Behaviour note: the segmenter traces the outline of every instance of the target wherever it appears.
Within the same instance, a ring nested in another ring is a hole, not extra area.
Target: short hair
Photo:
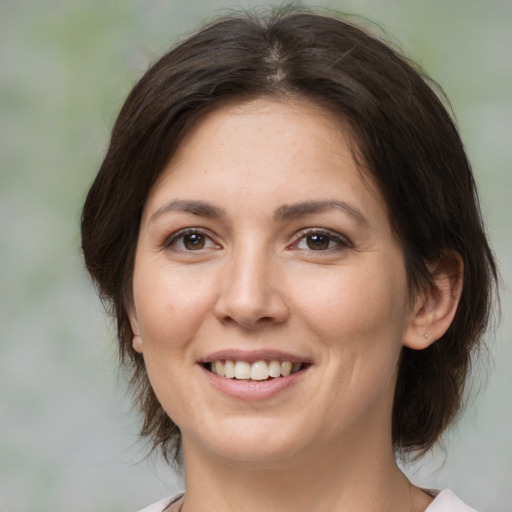
[[[496,265],[483,227],[474,180],[458,131],[433,82],[394,49],[355,25],[334,17],[293,10],[261,16],[241,14],[215,21],[184,41],[153,64],[129,94],[115,122],[106,156],[87,196],[82,215],[82,245],[86,266],[102,297],[116,319],[121,360],[130,370],[135,402],[144,419],[140,433],[152,442],[153,449],[160,448],[168,461],[176,461],[180,447],[180,430],[163,410],[150,385],[141,354],[134,351],[128,309],[132,303],[132,274],[141,216],[148,193],[187,132],[202,116],[226,104],[259,98],[304,99],[327,110],[349,125],[358,160],[367,176],[372,177],[387,204],[391,224],[403,248],[409,289],[415,293],[435,284],[426,266],[447,251],[457,251],[464,263],[463,288],[455,318],[444,336],[424,350],[402,349],[392,415],[392,442],[396,451],[404,454],[428,452],[461,409],[473,352],[477,352],[491,312],[497,277]]]

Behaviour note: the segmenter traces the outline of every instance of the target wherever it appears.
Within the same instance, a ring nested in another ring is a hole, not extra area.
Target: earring
[[[426,333],[423,335],[425,339],[428,339],[429,337],[428,333]]]

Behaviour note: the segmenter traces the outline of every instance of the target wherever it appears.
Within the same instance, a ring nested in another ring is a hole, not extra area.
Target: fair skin
[[[426,292],[411,299],[408,289],[402,249],[390,225],[386,205],[369,178],[363,180],[349,150],[349,134],[338,120],[305,102],[283,102],[261,99],[238,105],[225,106],[207,115],[189,132],[148,196],[142,219],[135,261],[131,317],[135,350],[143,354],[151,384],[164,409],[182,431],[187,490],[182,512],[221,511],[246,512],[423,511],[432,499],[409,482],[396,465],[391,442],[391,414],[398,359],[403,345],[421,350],[442,335],[452,320],[461,286],[456,279],[438,279],[441,293]],[[296,373],[269,379],[227,378],[214,366],[227,360],[240,361],[245,369],[257,361],[295,363]]]

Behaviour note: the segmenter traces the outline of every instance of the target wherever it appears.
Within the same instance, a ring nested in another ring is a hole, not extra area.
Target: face
[[[398,360],[404,335],[410,327],[407,283],[402,251],[390,225],[384,200],[368,179],[362,179],[351,155],[348,132],[338,120],[310,105],[262,100],[222,108],[206,116],[190,131],[148,196],[142,219],[136,255],[133,285],[134,303],[131,315],[135,349],[143,354],[152,387],[166,412],[181,429],[185,455],[192,452],[259,464],[274,464],[336,446],[342,449],[380,439],[390,449],[391,410]]]

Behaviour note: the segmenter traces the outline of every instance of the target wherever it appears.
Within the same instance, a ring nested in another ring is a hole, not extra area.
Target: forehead
[[[294,194],[296,202],[314,199],[340,199],[332,196],[357,196],[361,202],[371,196],[381,204],[383,199],[375,191],[372,181],[354,160],[354,152],[357,148],[346,122],[309,102],[296,100],[258,99],[242,103],[225,105],[206,115],[195,124],[185,136],[149,194],[147,205],[149,209],[158,208],[162,202],[171,199],[188,199],[191,193],[199,199],[225,201],[229,198],[250,202],[257,198],[264,199],[267,204],[273,199],[278,203],[287,203]]]

